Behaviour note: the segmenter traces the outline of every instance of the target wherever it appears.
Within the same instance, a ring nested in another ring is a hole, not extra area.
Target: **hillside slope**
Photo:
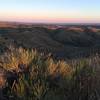
[[[9,40],[9,39],[13,41],[16,44],[20,46],[20,45],[27,48],[37,48],[39,51],[44,52],[50,52],[54,54],[56,56],[62,58],[68,57],[68,58],[80,56],[87,56],[93,53],[98,52],[99,52],[100,44],[100,31],[95,31],[95,33],[92,29],[88,29],[85,25],[85,28],[80,26],[80,28],[84,31],[77,30],[75,29],[63,28],[56,29],[54,30],[42,27],[33,27],[31,26],[27,28],[25,27],[7,28],[0,28],[0,33],[2,36],[3,37]]]

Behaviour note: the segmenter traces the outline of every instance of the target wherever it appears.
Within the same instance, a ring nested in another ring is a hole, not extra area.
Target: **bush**
[[[95,100],[95,99],[99,94],[96,90],[97,87],[95,83],[96,79],[95,78],[97,73],[95,73],[96,69],[97,67],[98,69],[99,61],[99,57],[93,57],[91,58],[78,60],[71,63],[67,63],[66,61],[57,61],[51,58],[50,56],[38,53],[36,50],[29,50],[21,48],[11,48],[10,50],[2,55],[1,54],[0,61],[0,66],[2,67],[8,72],[13,73],[9,75],[8,74],[5,76],[9,77],[8,76],[12,78],[13,75],[17,75],[16,79],[13,79],[12,84],[11,83],[10,85],[8,80],[5,81],[7,82],[6,86],[7,87],[3,89],[6,90],[6,94],[5,93],[4,96],[6,95],[6,97],[10,99],[17,100],[47,100],[51,99],[56,100]]]

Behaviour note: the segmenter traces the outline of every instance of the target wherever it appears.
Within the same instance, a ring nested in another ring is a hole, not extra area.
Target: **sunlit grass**
[[[96,90],[97,86],[95,83],[96,79],[96,75],[100,72],[96,73],[97,68],[98,69],[99,69],[100,61],[100,60],[99,56],[77,60],[73,61],[74,62],[67,63],[67,61],[59,60],[60,61],[55,60],[51,57],[43,54],[38,53],[36,50],[32,50],[20,48],[10,48],[8,52],[6,52],[0,56],[0,66],[7,71],[11,72],[13,76],[14,73],[16,73],[17,77],[17,79],[14,79],[12,84],[14,85],[9,84],[8,80],[6,80],[7,85],[6,83],[5,87],[7,88],[7,96],[12,99],[16,97],[16,100],[22,100],[20,99],[27,100],[48,100],[51,98],[54,100],[79,100],[96,100],[94,99],[90,99],[91,97],[96,98],[95,90],[97,94],[98,93]],[[1,83],[0,84],[2,84],[2,80],[0,81]],[[100,78],[98,77],[97,77],[98,79]]]

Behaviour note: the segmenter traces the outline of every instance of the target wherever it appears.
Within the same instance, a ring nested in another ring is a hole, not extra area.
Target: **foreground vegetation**
[[[61,60],[57,61],[53,59],[50,55],[51,54],[45,55],[43,53],[39,53],[35,50],[28,50],[21,48],[10,48],[10,49],[0,56],[0,70],[2,70],[0,73],[0,100],[99,100],[100,94],[99,96],[100,89],[99,85],[100,81],[100,76],[99,74],[100,70],[99,65],[100,67],[100,58],[97,54],[95,57],[86,58],[84,58],[77,60],[65,61]]]

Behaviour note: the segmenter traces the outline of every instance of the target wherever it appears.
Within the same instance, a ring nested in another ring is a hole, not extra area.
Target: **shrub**
[[[12,79],[12,76],[15,72],[17,76],[17,77],[16,81],[14,78],[12,85],[7,81],[6,89],[7,93],[6,94],[9,99],[22,100],[47,100],[51,99],[56,100],[81,100],[95,100],[94,98],[98,97],[97,96],[98,92],[96,91],[97,87],[95,84],[96,79],[95,78],[97,74],[95,72],[100,64],[99,63],[99,57],[92,57],[92,58],[76,60],[71,63],[67,63],[67,61],[57,61],[53,59],[49,56],[42,54],[38,53],[36,50],[32,50],[20,48],[11,48],[10,50],[2,55],[1,54],[0,61],[0,66],[2,66],[8,73],[9,71],[13,74],[10,76]],[[91,99],[92,97],[93,97],[93,99]]]

